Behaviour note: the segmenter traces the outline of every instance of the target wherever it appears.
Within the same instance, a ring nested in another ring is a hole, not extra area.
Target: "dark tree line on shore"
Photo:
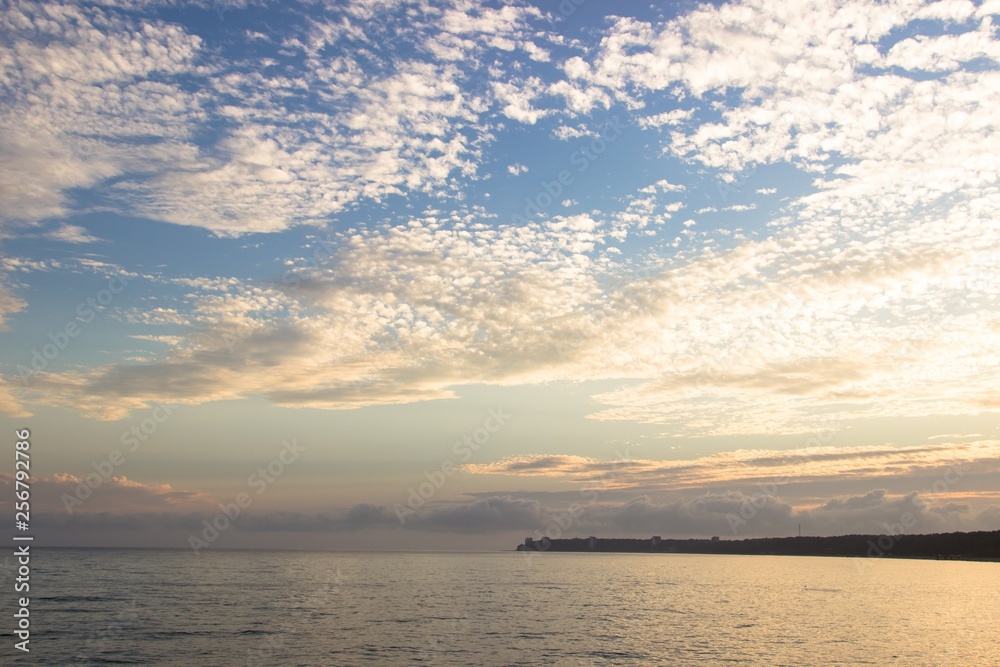
[[[755,555],[845,556],[908,558],[928,558],[1000,560],[1000,531],[981,531],[932,534],[892,535],[850,535],[830,537],[796,537],[729,539],[662,539],[656,542],[651,539],[603,538],[542,539],[518,546],[518,551],[666,553]]]

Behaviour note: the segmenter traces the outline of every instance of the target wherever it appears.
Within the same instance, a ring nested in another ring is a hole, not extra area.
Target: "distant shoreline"
[[[802,536],[798,537],[724,539],[665,539],[656,536],[644,539],[630,538],[602,538],[596,537],[561,539],[543,538],[539,539],[527,538],[524,543],[517,546],[516,551],[531,553],[561,552],[604,553],[666,553],[689,554],[826,556],[837,557],[890,558],[1000,562],[1000,530],[928,534],[874,535],[850,535],[826,537]]]

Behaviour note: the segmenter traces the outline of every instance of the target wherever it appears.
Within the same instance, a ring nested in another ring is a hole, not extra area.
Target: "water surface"
[[[380,553],[211,552],[197,558],[188,551],[105,550],[45,550],[32,558],[32,655],[14,656],[9,622],[5,628],[4,664],[65,665],[449,665],[1000,665],[1000,564],[876,559],[652,554]],[[5,595],[4,617],[9,619],[10,599]]]

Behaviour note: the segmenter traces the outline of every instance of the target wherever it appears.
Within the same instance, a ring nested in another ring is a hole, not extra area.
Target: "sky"
[[[38,544],[184,548],[505,549],[530,536],[740,537],[1000,529],[1000,44],[998,0],[661,3],[375,0],[281,2],[129,0],[63,3],[10,1],[0,13],[0,419],[13,449],[16,429],[31,430],[32,526]],[[0,507],[13,514],[14,469],[0,473]]]

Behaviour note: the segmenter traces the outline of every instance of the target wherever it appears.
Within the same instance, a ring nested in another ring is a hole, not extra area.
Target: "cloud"
[[[803,524],[818,528],[825,535],[865,532],[881,534],[950,532],[957,529],[970,530],[995,530],[996,523],[991,520],[992,508],[973,515],[968,506],[954,503],[939,505],[930,505],[917,492],[901,496],[890,496],[881,488],[860,496],[832,499],[820,506],[799,512],[796,518],[801,519]]]
[[[489,51],[507,52],[519,45],[535,60],[545,60],[545,50],[527,38],[529,22],[542,16],[536,8],[511,6],[493,9],[458,1],[444,7],[412,2],[331,7],[289,32],[280,48],[248,31],[245,43],[229,53],[223,45],[209,45],[180,25],[142,15],[154,6],[135,6],[14,3],[0,14],[0,33],[6,36],[0,57],[6,64],[0,83],[9,92],[0,108],[0,163],[7,165],[0,194],[4,221],[26,223],[86,211],[74,194],[100,187],[102,204],[120,212],[206,229],[220,236],[279,231],[301,224],[318,225],[358,202],[411,192],[457,195],[454,177],[474,175],[482,143],[487,142],[494,101],[500,113],[529,123],[547,113],[530,108],[538,80],[511,81],[509,74],[497,71],[496,86],[472,90],[469,73],[455,63],[475,61]],[[392,47],[403,41],[418,52],[396,57]],[[381,52],[353,48],[358,44],[389,46]]]
[[[489,463],[464,465],[463,470],[470,474],[558,477],[602,489],[636,489],[671,491],[711,488],[718,485],[733,487],[764,483],[781,486],[795,484],[823,482],[844,483],[849,480],[871,480],[894,478],[902,483],[921,484],[925,478],[939,476],[943,470],[956,470],[958,478],[974,475],[986,476],[1000,472],[1000,441],[988,440],[959,444],[940,444],[909,447],[825,447],[819,436],[813,436],[814,446],[792,450],[739,450],[686,460],[653,460],[628,458],[608,461],[569,455],[540,455],[511,457]]]
[[[996,61],[1000,58],[1000,44],[995,40],[994,29],[991,20],[984,20],[977,31],[971,31],[956,35],[944,35],[933,37],[922,35],[915,38],[908,38],[895,43],[886,55],[884,64],[909,70],[936,71],[952,70],[963,64],[979,59],[986,59]]]
[[[519,163],[515,163],[508,166],[507,169],[508,173],[516,176],[528,171],[527,167]]]
[[[951,532],[959,527],[966,530],[992,530],[996,524],[992,519],[992,509],[974,515],[965,507],[929,505],[916,493],[903,496],[888,496],[884,490],[876,490],[859,497],[835,498],[816,508],[796,509],[779,498],[745,495],[737,493],[709,494],[693,498],[657,503],[646,497],[640,497],[621,504],[602,503],[586,508],[577,528],[579,534],[590,533],[610,536],[625,533],[634,537],[655,534],[683,536],[706,536],[711,534],[733,537],[756,536],[781,536],[793,534],[799,523],[807,534],[825,536],[851,534],[891,534],[906,516],[905,533]]]
[[[169,484],[148,484],[131,480],[123,476],[103,476],[94,472],[79,477],[66,473],[56,473],[51,476],[32,478],[32,508],[38,512],[57,514],[61,512],[91,514],[126,515],[144,511],[162,511],[178,513],[210,510],[219,504],[210,496],[201,492],[175,489]],[[13,498],[14,475],[0,473],[0,486],[8,491],[7,495]],[[12,502],[0,500],[0,505],[7,505],[12,512]]]
[[[0,14],[0,34],[6,35],[0,56],[7,64],[0,82],[7,94],[0,108],[0,129],[4,187],[0,192],[2,222],[27,221],[66,215],[73,207],[68,191],[91,188],[131,168],[146,171],[138,166],[157,153],[144,146],[128,146],[122,143],[139,136],[154,138],[163,146],[185,139],[182,119],[185,107],[196,113],[198,105],[175,84],[153,80],[187,71],[200,46],[200,39],[162,21],[150,20],[140,24],[103,8],[13,3]]]
[[[543,91],[544,87],[540,78],[536,77],[508,82],[502,81],[493,81],[493,87],[494,93],[502,105],[502,112],[506,117],[532,126],[540,119],[550,114],[551,110],[540,109],[534,106],[535,101]]]
[[[653,534],[676,537],[704,537],[710,535],[736,537],[789,535],[802,523],[803,531],[813,535],[880,534],[898,532],[901,525],[907,533],[949,532],[959,528],[965,530],[994,530],[998,527],[996,505],[974,513],[967,506],[955,503],[931,504],[919,494],[891,495],[879,488],[856,497],[834,497],[814,507],[796,508],[780,498],[735,492],[711,493],[658,502],[645,495],[618,502],[582,502],[570,507],[546,505],[536,500],[496,494],[465,501],[434,502],[416,511],[405,513],[401,523],[390,508],[378,506],[356,506],[342,513],[312,514],[285,513],[241,518],[238,528],[242,531],[331,532],[378,529],[450,533],[466,535],[547,532],[565,537],[595,535],[607,537],[646,537]]]
[[[995,34],[984,12],[911,3],[771,4],[757,1],[700,7],[670,22],[614,19],[595,46],[559,63],[564,83],[590,103],[556,93],[521,50],[540,12],[527,8],[360,6],[314,20],[262,68],[254,46],[218,76],[219,55],[177,26],[125,18],[110,9],[79,9],[43,25],[74,77],[50,83],[93,100],[95,81],[113,81],[121,94],[122,138],[154,136],[127,160],[108,140],[80,153],[84,170],[71,165],[65,184],[115,176],[114,195],[145,215],[231,235],[320,223],[355,203],[414,193],[456,198],[476,173],[486,145],[507,119],[551,125],[557,139],[589,137],[587,110],[605,99],[649,120],[643,140],[725,184],[763,164],[791,165],[813,178],[807,194],[791,198],[751,236],[675,220],[691,189],[662,179],[624,197],[619,208],[566,217],[553,214],[521,227],[497,224],[494,212],[470,204],[340,230],[330,260],[310,265],[292,259],[282,285],[232,279],[219,289],[206,280],[192,283],[187,303],[149,317],[139,335],[158,336],[169,318],[181,342],[150,364],[119,363],[39,377],[24,400],[66,406],[109,419],[159,399],[190,404],[260,395],[280,405],[339,409],[451,397],[459,383],[508,385],[558,381],[619,381],[600,394],[593,418],[660,424],[678,436],[808,433],[850,419],[979,413],[999,406],[994,384],[1000,364],[998,125],[1000,74],[987,66]],[[10,52],[30,86],[48,91],[39,40],[14,28],[41,19],[37,11],[19,5],[4,16],[21,49]],[[49,120],[40,156],[62,161],[63,139],[92,137],[100,119],[84,112]],[[371,44],[396,27],[420,56],[371,55],[379,62],[362,68],[352,44]],[[962,46],[950,61],[925,17],[936,12]],[[36,209],[65,210],[67,185],[50,179]],[[903,43],[908,57],[934,65],[933,75],[908,73],[890,62]],[[24,94],[12,102],[8,119],[42,112]],[[648,254],[621,251],[636,236],[658,243]],[[714,200],[719,218],[753,206]],[[212,79],[205,94],[180,84],[195,75]],[[193,141],[213,121],[223,128],[209,144]],[[310,113],[292,102],[305,94],[323,103]],[[471,80],[462,61],[484,65],[485,78]],[[139,31],[146,37],[144,51],[125,38]],[[89,56],[102,64],[92,72],[77,69]],[[677,108],[662,110],[664,95],[677,97]],[[153,100],[136,114],[130,99]],[[136,168],[144,177],[118,179]]]
[[[777,6],[755,1],[701,7],[672,21],[656,25],[625,18],[619,19],[589,61],[582,56],[568,60],[564,68],[568,76],[583,85],[596,86],[634,104],[678,86],[690,93],[695,106],[712,102],[721,112],[721,121],[707,121],[698,113],[674,128],[663,148],[671,154],[731,173],[740,172],[750,165],[789,162],[820,175],[819,186],[829,194],[810,203],[823,203],[823,216],[852,197],[869,212],[906,216],[917,201],[929,201],[947,192],[980,193],[996,180],[988,166],[996,152],[985,129],[996,125],[993,71],[973,71],[969,64],[976,59],[997,62],[997,43],[991,17],[984,16],[977,26],[954,35],[920,34],[916,22],[930,5],[906,2],[879,3],[851,2],[819,8],[805,1]],[[936,78],[902,76],[894,70],[897,65],[943,72]],[[888,35],[907,25],[919,35],[894,42]],[[734,103],[711,100],[715,92],[734,90]],[[914,140],[923,148],[917,167],[913,160]]]
[[[652,127],[657,128],[664,126],[675,126],[690,118],[694,114],[694,109],[674,109],[676,110],[639,118],[639,125],[646,128]]]
[[[31,412],[25,409],[22,403],[11,391],[10,386],[5,382],[0,381],[0,414],[13,418],[22,418],[31,416]]]
[[[228,538],[276,533],[314,535],[370,531],[468,535],[553,533],[566,537],[594,534],[609,537],[646,537],[653,534],[675,537],[704,537],[712,534],[737,537],[789,535],[799,523],[810,535],[879,534],[898,532],[921,533],[960,530],[996,530],[1000,524],[1000,506],[993,505],[975,512],[965,503],[929,501],[920,493],[894,495],[877,488],[856,496],[835,496],[806,507],[795,507],[780,497],[736,492],[712,492],[659,501],[644,494],[619,501],[589,499],[562,506],[506,494],[483,494],[478,498],[431,502],[416,510],[398,509],[366,503],[328,512],[244,512],[233,524]],[[56,533],[79,534],[81,530],[100,539],[122,531],[135,535],[149,530],[174,537],[177,544],[186,542],[185,534],[198,533],[217,513],[216,508],[189,509],[176,505],[165,512],[152,506],[147,510],[107,511],[88,506],[88,511],[70,514],[41,509],[34,524]]]
[[[186,343],[155,364],[121,364],[37,378],[32,388],[41,400],[112,416],[157,400],[194,403],[263,394],[281,405],[338,408],[449,397],[456,383],[518,384],[558,380],[629,378],[641,380],[600,394],[595,418],[671,424],[675,434],[799,433],[828,427],[836,418],[977,413],[990,393],[1000,348],[995,286],[986,278],[993,264],[983,227],[950,228],[955,246],[941,243],[938,228],[930,221],[839,247],[810,227],[672,262],[657,259],[644,266],[600,251],[628,219],[585,216],[558,217],[521,227],[484,225],[475,211],[445,219],[433,213],[408,223],[336,234],[330,261],[291,269],[281,284],[260,286],[237,280],[194,281],[189,313],[173,313],[169,322],[187,326]],[[917,312],[906,305],[919,296],[925,306]],[[628,206],[656,207],[643,196]]]
[[[731,517],[739,517],[741,509],[752,501],[752,497],[737,493],[708,494],[694,498],[657,503],[644,495],[623,503],[598,503],[587,507],[582,513],[579,526],[570,527],[580,532],[605,536],[646,536],[654,534],[669,536],[687,536],[732,535]],[[770,535],[787,533],[790,525],[794,522],[792,507],[770,497],[763,502],[759,501],[752,531],[744,534]]]
[[[671,183],[666,179],[662,179],[654,183],[639,190],[641,193],[652,194],[658,191],[663,192],[682,192],[686,190],[685,186],[678,184]]]
[[[437,530],[462,533],[491,533],[516,530],[527,530],[537,527],[543,519],[543,509],[537,502],[505,496],[495,496],[452,505],[443,505],[425,513],[418,513],[414,518],[407,518],[406,524],[415,530]]]
[[[343,510],[313,513],[289,511],[265,512],[244,511],[231,527],[239,533],[329,533],[376,529],[469,534],[533,529],[543,519],[537,502],[498,496],[465,502],[437,505],[433,511],[418,514],[401,523],[394,509],[377,505],[362,503]],[[86,512],[80,511],[69,514],[53,512],[48,503],[40,510],[38,524],[53,529],[61,527],[71,531],[86,528],[99,531],[132,530],[155,528],[201,532],[204,522],[216,516],[218,508],[204,507],[193,510],[165,500],[166,494],[160,493],[162,503],[141,502],[127,511],[111,511],[88,503]],[[152,498],[148,495],[139,497],[146,501]],[[152,505],[149,509],[142,509],[143,504]]]
[[[282,107],[283,97],[260,99],[257,76],[230,77],[223,93],[237,95],[260,108],[225,109],[240,122],[210,151],[191,155],[179,168],[166,171],[137,191],[142,197],[137,203],[144,215],[180,224],[204,226],[221,235],[279,231],[295,224],[324,224],[329,216],[362,199],[380,201],[386,196],[408,192],[444,193],[453,174],[472,175],[478,151],[466,135],[476,122],[482,101],[461,91],[462,71],[450,64],[409,62],[389,76],[341,79],[328,72],[317,72],[311,89],[339,105],[346,99],[354,100],[342,112],[323,117],[290,115]]]
[[[100,179],[102,170],[92,170],[86,163],[76,160],[57,137],[49,133],[37,132],[32,135],[3,125],[7,119],[0,117],[0,178],[4,184],[0,188],[0,208],[3,212],[0,222],[29,221],[64,215],[68,212],[67,197],[63,194],[66,189],[94,186]]]
[[[549,329],[576,329],[578,322],[558,319],[572,312],[581,293],[599,294],[594,276],[589,275],[587,255],[598,242],[595,221],[585,215],[562,218],[550,225],[490,229],[471,220],[446,223],[432,216],[409,225],[338,235],[335,263],[289,273],[287,284],[258,287],[234,280],[186,281],[198,294],[188,316],[161,312],[163,323],[187,325],[187,344],[171,351],[161,362],[142,365],[115,364],[82,373],[42,374],[30,387],[52,403],[79,407],[95,417],[118,418],[154,397],[174,403],[229,399],[262,392],[281,405],[346,408],[448,397],[458,379],[502,377],[509,381],[552,373],[538,362],[550,361],[555,350]],[[528,345],[529,355],[507,347],[513,336]],[[549,274],[551,267],[564,266],[557,280]]]
[[[10,316],[23,310],[27,304],[24,300],[14,295],[6,284],[0,283],[0,331],[4,331],[8,329],[7,320]],[[10,270],[8,265],[3,268]]]
[[[64,224],[56,229],[52,230],[46,234],[47,237],[64,243],[80,244],[96,242],[102,240],[97,237],[87,233],[86,229],[76,225]]]

